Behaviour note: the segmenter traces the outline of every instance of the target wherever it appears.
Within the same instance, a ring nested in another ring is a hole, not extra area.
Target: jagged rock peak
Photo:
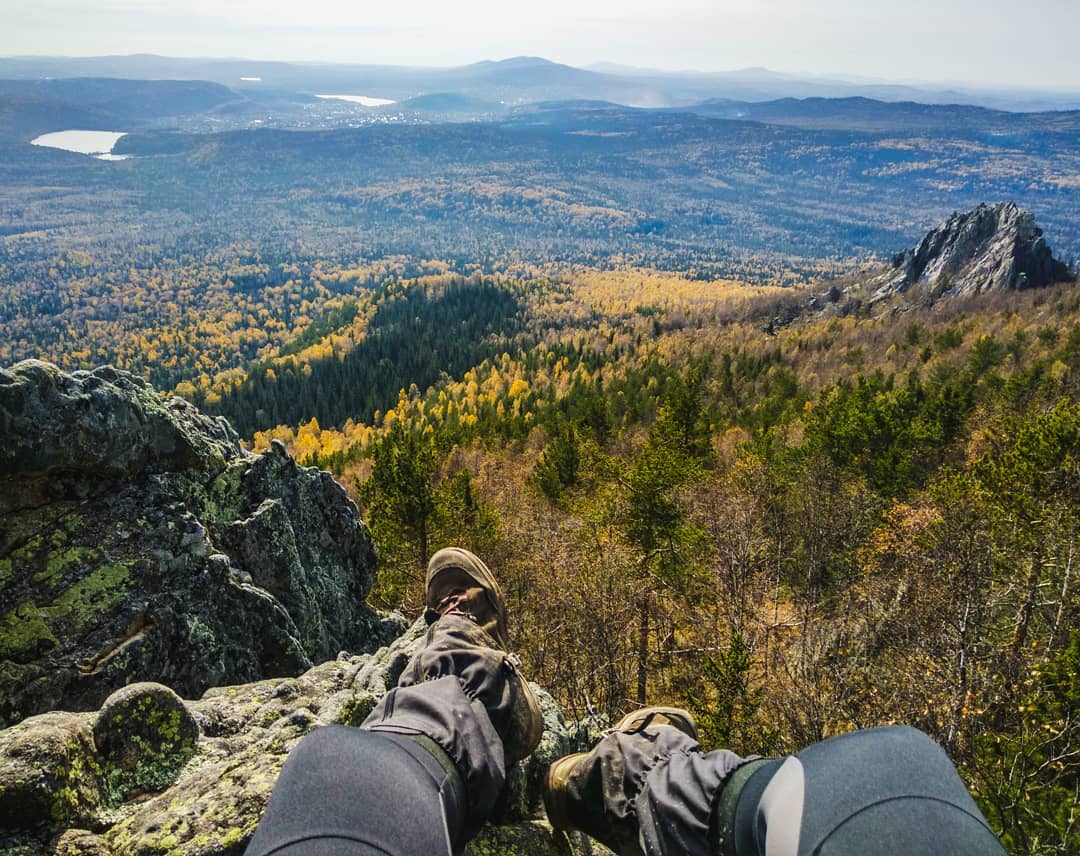
[[[44,362],[26,361],[0,372],[0,728],[51,709],[83,711],[97,708],[113,691],[134,681],[157,681],[190,698],[212,686],[297,674],[339,652],[375,650],[401,623],[383,618],[364,603],[374,578],[375,548],[355,505],[328,472],[298,466],[279,443],[261,456],[245,451],[226,420],[206,416],[178,397],[160,395],[139,377],[107,367],[70,374]]]
[[[1043,286],[1068,279],[1070,274],[1066,265],[1055,259],[1031,212],[1021,209],[1011,201],[992,205],[983,204],[968,212],[956,213],[925,236],[916,247],[894,257],[891,270],[873,280],[873,302],[916,286],[932,299],[943,296],[975,294],[996,289],[1019,289]]]
[[[0,513],[21,502],[31,504],[48,498],[33,485],[83,493],[107,481],[136,476],[150,469],[157,472],[197,470],[209,474],[222,471],[229,463],[250,456],[241,446],[237,435],[225,419],[208,417],[177,396],[161,397],[143,378],[106,366],[70,374],[47,362],[27,360],[0,372],[0,437]]]

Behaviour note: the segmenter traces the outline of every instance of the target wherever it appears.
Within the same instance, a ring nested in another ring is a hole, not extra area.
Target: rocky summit
[[[872,302],[914,289],[922,296],[932,299],[944,296],[976,294],[995,289],[1018,289],[1042,286],[1071,278],[1068,267],[1055,258],[1032,214],[1010,202],[981,206],[964,213],[956,213],[925,236],[916,247],[894,257],[891,268],[872,282]]]
[[[370,652],[399,632],[403,622],[380,615],[364,604],[376,567],[372,540],[353,503],[327,472],[299,467],[279,444],[260,456],[247,452],[225,420],[210,418],[179,397],[160,395],[140,378],[108,367],[68,374],[47,363],[28,360],[0,373],[0,728],[49,710],[95,710],[116,690],[135,681],[158,681],[186,697],[197,697],[210,687],[300,674],[341,651]]]

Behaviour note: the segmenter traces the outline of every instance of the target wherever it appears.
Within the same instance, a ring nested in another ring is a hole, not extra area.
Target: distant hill
[[[909,101],[891,102],[862,97],[836,98],[787,98],[758,103],[714,98],[687,109],[697,114],[716,118],[746,120],[816,129],[834,129],[872,131],[908,131],[921,130],[954,131],[960,128],[994,132],[1080,130],[1080,111],[1061,111],[1037,113],[1019,113],[962,104],[926,104]]]
[[[505,104],[448,92],[423,95],[383,107],[383,112],[409,111],[438,118],[488,118],[506,113],[508,108]]]
[[[30,80],[0,80],[0,93],[32,96],[94,108],[125,118],[155,118],[193,112],[205,111],[237,98],[236,94],[224,86],[215,83],[191,80],[137,80],[81,77],[64,79]]]
[[[11,138],[24,141],[46,132],[68,129],[95,130],[113,130],[117,123],[116,117],[103,111],[85,107],[30,93],[10,93],[0,92],[0,139]]]
[[[3,126],[10,135],[23,136],[74,128],[90,130],[124,130],[145,127],[154,120],[181,115],[207,113],[241,98],[221,84],[199,81],[138,80],[103,78],[69,78],[44,80],[0,80],[0,117],[4,118]]]

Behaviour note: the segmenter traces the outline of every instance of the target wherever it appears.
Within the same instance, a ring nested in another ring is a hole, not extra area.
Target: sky
[[[142,53],[187,56],[445,66],[528,54],[580,66],[603,61],[655,68],[721,71],[752,67],[807,74],[843,74],[898,81],[949,82],[1080,92],[1080,0],[795,0],[547,0],[525,4],[511,0],[399,0],[375,3],[352,0],[0,0],[0,55],[96,55]]]

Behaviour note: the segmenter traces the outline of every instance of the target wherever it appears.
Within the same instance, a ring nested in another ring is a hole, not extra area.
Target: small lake
[[[105,160],[119,160],[128,159],[129,155],[112,155],[112,150],[116,143],[126,132],[76,130],[69,130],[44,134],[31,141],[33,145],[55,148],[93,156]]]
[[[397,103],[393,100],[362,95],[338,94],[317,94],[316,97],[322,99],[328,99],[341,100],[367,107],[375,107],[384,106]]]

